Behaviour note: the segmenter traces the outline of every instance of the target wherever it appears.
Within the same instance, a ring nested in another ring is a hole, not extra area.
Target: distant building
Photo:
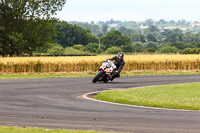
[[[109,24],[110,27],[117,27],[119,25],[117,24]]]
[[[191,23],[191,26],[194,27],[196,27],[194,26],[200,27],[200,23]]]

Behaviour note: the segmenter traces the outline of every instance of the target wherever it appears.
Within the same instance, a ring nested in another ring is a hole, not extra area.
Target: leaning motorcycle
[[[108,60],[107,61],[103,61],[102,66],[97,69],[99,70],[95,77],[93,78],[92,82],[95,83],[98,81],[104,81],[105,83],[109,81],[110,80],[112,80],[113,70],[117,69],[116,68],[116,66],[112,61]]]

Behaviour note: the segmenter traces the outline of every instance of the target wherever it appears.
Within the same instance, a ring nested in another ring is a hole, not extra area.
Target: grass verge
[[[196,110],[200,110],[200,83],[185,83],[183,84],[176,84],[160,86],[142,88],[123,90],[115,90],[102,92],[96,95],[94,98],[101,100],[118,103],[135,105],[144,106],[155,107],[164,108],[175,109]]]
[[[13,73],[7,74],[5,73],[1,74],[0,72],[0,79],[18,79],[35,78],[57,78],[74,77],[91,77],[95,76],[96,73],[89,73],[91,74],[85,73],[27,73],[11,74]],[[127,72],[125,73],[121,73],[121,76],[143,76],[160,75],[200,75],[200,72]]]
[[[93,74],[19,74],[15,75],[14,73],[14,75],[10,74],[7,75],[5,74],[1,75],[0,74],[0,79],[20,79],[35,78],[58,78],[73,77],[91,77],[95,75]]]
[[[35,128],[28,128],[12,127],[0,127],[0,133],[110,133],[108,132],[92,131],[77,130],[73,130],[57,129],[51,129]]]

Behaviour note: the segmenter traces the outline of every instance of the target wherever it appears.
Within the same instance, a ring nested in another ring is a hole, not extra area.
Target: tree
[[[35,35],[37,33],[42,33],[44,28],[44,30],[45,34],[49,34],[48,35],[53,33],[54,26],[48,24],[52,22],[52,18],[54,22],[54,20],[51,16],[56,14],[56,10],[57,11],[61,10],[64,5],[66,0],[50,0],[52,1],[46,0],[39,1],[31,0],[0,0],[0,27],[3,27],[4,32],[0,32],[1,39],[0,46],[1,50],[2,48],[2,53],[4,56],[11,55],[15,54],[20,55],[23,53],[28,53],[26,52],[32,53],[32,51],[36,48],[35,45],[42,45],[45,43],[39,41],[33,42],[33,39],[38,39],[34,37],[40,37],[44,39],[45,41],[50,39],[50,37],[43,34],[39,34]],[[42,21],[42,24],[38,23]],[[46,23],[44,26],[44,22]],[[39,42],[40,44],[37,43]],[[34,47],[33,45],[34,42]],[[15,44],[20,44],[18,45]]]
[[[141,42],[137,42],[133,43],[134,52],[143,52],[143,43]]]
[[[79,23],[78,24],[79,26],[85,29],[86,29],[90,30],[93,34],[97,34],[101,33],[100,29],[98,25],[91,24]]]
[[[119,30],[122,34],[127,35],[129,35],[134,32],[130,29],[128,29],[124,27],[120,27]]]
[[[150,25],[149,26],[149,31],[152,32],[160,32],[158,28],[156,27],[158,26]]]
[[[97,43],[99,42],[97,37],[90,32],[89,30],[81,28],[80,26],[71,24],[68,23],[63,21],[64,22],[58,22],[56,26],[56,30],[59,34],[55,35],[53,39],[55,40],[64,47],[74,46],[72,45],[77,44],[81,44],[85,46],[86,45],[89,43]]]
[[[152,41],[144,43],[144,49],[154,48],[156,51],[158,47],[158,43],[154,42],[150,42]]]
[[[191,42],[195,42],[196,40],[196,35],[189,33],[187,33],[183,35],[183,42],[187,43]]]
[[[102,33],[105,35],[106,34],[108,29],[108,25],[107,24],[103,24],[102,27]]]
[[[157,40],[152,34],[148,34],[146,38],[148,41],[157,42]]]
[[[131,42],[131,40],[128,36],[122,35],[120,31],[116,30],[109,32],[104,36],[102,37],[102,41],[104,45],[108,48],[109,47],[116,46],[120,47],[124,45],[130,44]]]
[[[130,34],[132,35],[130,36],[132,41],[135,42],[140,42],[141,40],[141,35],[137,33],[132,33],[134,34]]]
[[[128,53],[134,52],[134,49],[133,45],[129,44],[125,45],[122,46],[122,51],[125,52],[130,52]]]
[[[152,19],[147,19],[145,22],[146,27],[147,26],[155,24],[154,23]]]
[[[184,42],[179,42],[181,41],[177,42],[174,42],[170,44],[170,46],[175,47],[181,50],[182,50],[186,47],[185,46]]]
[[[168,23],[163,19],[160,19],[158,23],[159,24],[163,25]]]
[[[165,42],[176,42],[184,40],[182,38],[183,35],[179,33],[174,31],[174,32],[171,33],[166,36]]]

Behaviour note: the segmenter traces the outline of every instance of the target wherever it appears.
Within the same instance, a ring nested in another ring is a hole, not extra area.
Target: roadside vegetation
[[[194,110],[200,110],[200,83],[186,83],[182,84],[178,84],[166,85],[151,87],[140,88],[124,90],[116,90],[101,92],[97,94],[94,98],[100,100],[112,102],[126,104],[142,106],[154,107],[163,108],[175,109]]]
[[[115,55],[103,55],[101,56],[93,56],[59,57],[12,57],[0,58],[0,73],[5,74],[31,73],[57,73],[61,72],[66,73],[76,72],[84,74],[85,73],[96,73],[97,71],[97,67],[98,67],[103,63],[101,62],[110,58]],[[200,55],[155,55],[151,54],[153,55],[125,55],[125,65],[122,72],[124,73],[147,72],[174,72],[199,72],[200,68]]]
[[[35,128],[29,128],[13,127],[0,127],[0,132],[3,133],[110,133],[108,132],[93,131],[79,130],[75,130],[59,129],[51,129]]]
[[[35,0],[17,2],[12,0],[0,1],[0,8],[5,10],[0,10],[0,56],[6,57],[11,56],[46,56],[81,55],[111,54],[115,54],[120,51],[131,54],[136,53],[165,53],[194,54],[200,54],[200,31],[199,22],[188,22],[184,20],[172,21],[166,21],[163,19],[156,21],[149,19],[139,22],[129,21],[125,22],[112,20],[109,21],[92,23],[71,22],[61,21],[54,17],[58,11],[61,11],[67,0],[62,0],[58,1],[54,0],[50,2],[48,0],[38,1],[33,1]]]

